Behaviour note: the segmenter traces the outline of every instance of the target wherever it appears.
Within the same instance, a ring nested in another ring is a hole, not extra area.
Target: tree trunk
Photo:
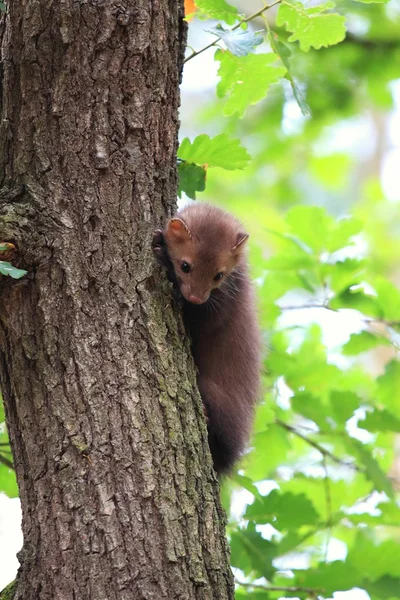
[[[232,599],[233,595],[218,484],[213,472],[189,344],[177,308],[171,305],[169,284],[151,256],[151,234],[174,210],[176,191],[175,155],[177,143],[179,84],[185,41],[182,0],[10,0],[8,13],[2,24],[2,94],[0,143],[1,203],[0,241],[12,241],[18,246],[16,265],[29,271],[19,282],[3,277],[0,283],[0,375],[23,512],[24,541],[15,597],[22,600]]]

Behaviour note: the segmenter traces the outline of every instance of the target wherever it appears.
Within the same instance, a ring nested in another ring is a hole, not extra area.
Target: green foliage
[[[18,497],[18,489],[14,470],[12,467],[12,457],[5,421],[4,409],[1,397],[0,398],[0,492],[3,492],[10,497]]]
[[[196,5],[199,10],[198,18],[205,18],[222,20],[231,25],[239,18],[238,10],[233,6],[227,3],[226,0],[196,0]]]
[[[187,137],[181,143],[178,150],[178,160],[179,185],[178,194],[180,198],[183,191],[192,199],[196,199],[196,192],[204,191],[206,183],[206,175],[208,167],[218,167],[229,170],[242,169],[246,167],[250,159],[250,157],[246,149],[241,146],[239,140],[229,138],[226,134],[221,134],[211,139],[207,134],[203,134],[196,137],[192,143]]]
[[[345,18],[337,14],[326,14],[326,11],[335,7],[334,3],[330,2],[310,8],[306,8],[301,2],[294,2],[290,4],[285,2],[280,5],[277,17],[277,26],[284,26],[292,34],[289,38],[290,42],[295,41],[299,41],[300,47],[303,51],[307,51],[312,47],[317,49],[339,43],[345,38]]]
[[[13,266],[8,262],[4,261],[0,261],[0,273],[4,275],[7,275],[15,279],[18,279],[24,276],[27,272],[27,271],[19,269]]]
[[[183,191],[190,199],[196,199],[196,192],[200,192],[205,190],[206,182],[206,170],[202,166],[184,161],[178,161],[178,171],[179,179],[178,196],[181,197]]]
[[[242,169],[247,166],[251,158],[246,149],[241,145],[239,140],[230,138],[225,134],[221,134],[211,139],[207,134],[203,134],[196,137],[192,143],[187,137],[181,143],[178,150],[178,157],[181,159],[190,163],[207,164],[208,167],[220,167],[229,170]]]
[[[16,591],[16,582],[14,581],[8,585],[1,591],[0,592],[0,600],[11,600],[15,597]]]
[[[400,514],[392,481],[387,472],[393,460],[394,435],[400,431],[398,391],[400,387],[400,363],[395,358],[388,362],[384,373],[374,381],[360,363],[353,364],[346,358],[370,353],[383,346],[394,351],[393,331],[400,331],[400,310],[398,290],[388,279],[370,269],[367,259],[343,258],[365,234],[363,222],[353,216],[335,220],[323,207],[299,205],[290,209],[276,225],[265,230],[275,244],[274,255],[257,266],[266,273],[259,290],[267,306],[276,305],[279,309],[272,321],[266,373],[267,389],[264,402],[258,409],[251,455],[242,464],[242,476],[234,481],[252,493],[253,498],[244,510],[242,524],[231,528],[233,547],[232,564],[242,570],[247,579],[265,578],[265,591],[280,586],[303,598],[309,597],[310,590],[321,598],[331,598],[335,592],[361,587],[377,599],[400,598],[400,574],[396,551],[399,541],[385,537],[385,527],[400,527]],[[284,327],[282,318],[297,307],[299,312],[317,309],[338,319],[354,306],[351,291],[362,283],[373,291],[364,294],[373,304],[359,302],[357,307],[360,332],[350,334],[340,348],[344,361],[332,361],[319,324],[312,321],[307,325]],[[329,562],[322,560],[331,538],[345,541],[348,551],[345,559]],[[384,493],[384,501],[375,512],[360,513],[358,507],[374,492]],[[299,569],[291,565],[290,557],[304,554],[309,557],[309,569]],[[293,573],[293,578],[285,581],[275,569],[281,563]],[[262,482],[270,478],[280,487],[264,494]],[[265,539],[260,528],[268,524],[278,533],[271,538]],[[246,586],[246,598],[256,598],[259,589]],[[305,299],[291,305],[287,296],[294,293]],[[349,426],[361,408],[364,415],[358,418],[358,429]],[[368,438],[358,439],[357,431],[368,432]],[[280,476],[280,469],[285,469],[286,475]]]
[[[273,53],[242,56],[238,57],[227,51],[217,50],[215,57],[220,63],[218,73],[220,80],[217,86],[217,94],[220,99],[228,96],[222,113],[227,117],[237,113],[239,117],[243,117],[247,107],[258,102],[265,97],[270,86],[278,81],[286,72],[286,68],[272,65],[276,61],[276,57]]]
[[[392,81],[397,78],[400,55],[400,17],[382,3],[345,2],[310,6],[306,3],[287,1],[280,3],[276,22],[269,12],[264,45],[249,46],[245,57],[219,48],[214,55],[219,64],[218,102],[197,113],[197,130],[223,131],[249,148],[252,158],[243,171],[214,170],[208,178],[204,198],[238,214],[250,231],[252,271],[257,285],[266,350],[262,402],[258,405],[250,451],[243,459],[237,472],[222,489],[229,520],[228,531],[237,586],[236,597],[242,600],[277,599],[287,597],[329,599],[338,591],[365,590],[373,600],[400,600],[400,577],[396,550],[400,537],[399,487],[397,437],[400,432],[400,362],[398,356],[400,340],[400,295],[398,279],[400,204],[387,201],[378,178],[360,149],[349,151],[353,123],[367,113],[374,115],[393,109]],[[184,158],[196,164],[213,164],[199,153]],[[293,116],[292,95],[301,109]],[[352,32],[343,43],[346,21]],[[380,125],[371,136],[381,136],[384,128]],[[338,545],[344,549],[340,556],[334,551]]]

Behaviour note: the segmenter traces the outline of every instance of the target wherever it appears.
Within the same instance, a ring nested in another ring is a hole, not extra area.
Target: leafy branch
[[[234,31],[240,28],[242,24],[247,23],[262,15],[266,11],[271,8],[281,3],[283,0],[277,0],[269,5],[265,6],[251,15],[247,17],[240,20],[236,25],[232,27],[229,31]],[[184,64],[185,63],[207,50],[212,47],[216,46],[221,39],[221,36],[217,36],[215,40],[197,51],[193,51],[191,55],[184,60]]]

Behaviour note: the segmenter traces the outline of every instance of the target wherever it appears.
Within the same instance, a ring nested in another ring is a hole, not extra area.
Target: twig
[[[324,309],[329,310],[335,312],[339,312],[338,310],[331,307],[327,304],[321,303],[309,303],[311,304],[301,305],[289,305],[280,307],[282,311],[289,310],[295,310],[299,309],[299,310],[316,308],[319,309]]]
[[[13,470],[15,470],[13,463],[7,458],[0,454],[0,464],[2,464],[9,468]]]
[[[242,582],[235,579],[235,583],[240,586],[245,588],[249,588],[260,589],[268,591],[296,592],[302,592],[314,595],[315,596],[318,594],[323,592],[324,590],[305,587],[297,586],[276,586]]]
[[[343,466],[354,469],[356,471],[364,473],[364,470],[355,464],[346,461],[341,459],[319,444],[313,440],[304,435],[296,429],[289,425],[278,419],[277,418],[276,424],[284,428],[292,433],[313,447],[321,453],[323,457],[329,458],[334,462]]]
[[[279,307],[282,311],[297,310],[312,309],[314,308],[319,309],[323,309],[338,313],[340,313],[340,309],[336,309],[330,306],[326,303],[309,303],[311,304],[297,305],[288,305]],[[400,327],[400,320],[386,320],[382,318],[370,318],[366,317],[360,320],[365,324],[369,325],[378,323],[383,325],[387,327]],[[351,307],[348,308],[351,309]]]
[[[387,327],[400,327],[400,321],[398,320],[394,320],[390,321],[380,318],[366,318],[362,320],[367,324],[374,324],[376,323],[384,325]]]
[[[230,31],[234,31],[238,29],[243,24],[251,21],[261,15],[267,10],[281,3],[283,0],[277,0],[269,5],[265,6],[248,17],[242,19],[233,27],[232,27]],[[221,36],[217,36],[217,38],[213,42],[209,44],[197,51],[193,51],[191,55],[184,60],[184,63],[188,62],[188,61],[202,53],[208,49],[214,46],[221,40]]]

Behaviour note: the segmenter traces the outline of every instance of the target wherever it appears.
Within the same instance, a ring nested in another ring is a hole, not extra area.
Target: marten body
[[[198,371],[198,383],[207,419],[210,447],[216,471],[221,473],[229,470],[242,453],[249,438],[259,388],[260,372],[260,335],[257,321],[254,295],[247,271],[245,247],[248,236],[234,217],[218,208],[205,204],[195,204],[185,208],[169,221],[165,230],[154,232],[153,250],[161,262],[167,266],[170,279],[177,285],[184,299],[184,320],[191,337],[193,355]]]

